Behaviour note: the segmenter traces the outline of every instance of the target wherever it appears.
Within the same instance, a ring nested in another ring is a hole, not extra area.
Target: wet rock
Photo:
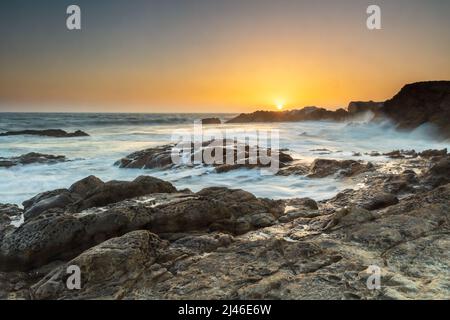
[[[307,175],[309,172],[309,166],[304,164],[294,164],[292,165],[286,166],[280,169],[277,173],[277,175],[283,176],[296,175]]]
[[[416,150],[397,150],[387,153],[382,154],[392,159],[414,158],[415,158],[419,155],[414,151]]]
[[[217,173],[222,173],[243,168],[251,169],[256,168],[263,168],[273,166],[283,167],[293,161],[292,157],[283,151],[274,151],[257,147],[251,147],[247,145],[237,144],[233,141],[224,140],[223,142],[213,140],[204,142],[198,146],[190,143],[180,146],[168,145],[147,149],[133,153],[115,163],[121,168],[144,169],[168,169],[177,166],[211,165],[215,167]],[[176,158],[183,149],[189,158],[177,163],[173,162],[173,151]],[[272,160],[276,162],[272,164]],[[276,152],[276,154],[271,153]]]
[[[165,168],[170,168],[173,164],[171,157],[171,151],[174,145],[167,145],[165,146],[157,147],[139,151],[135,152],[120,160],[115,164],[122,168],[142,169]]]
[[[20,216],[23,212],[24,211],[17,206],[18,205],[12,204],[1,204],[0,202],[0,214],[5,215],[9,217]]]
[[[437,150],[433,149],[425,150],[419,153],[418,155],[423,158],[441,157],[445,157],[447,154],[447,148],[446,148],[442,150]]]
[[[14,157],[6,158],[0,157],[0,167],[5,167],[7,168],[19,165],[25,165],[37,163],[42,164],[52,164],[60,162],[64,162],[67,161],[66,157],[61,155],[57,156],[37,153],[27,153],[29,154],[22,155],[18,157]]]
[[[321,178],[335,174],[347,177],[356,175],[364,172],[369,171],[374,169],[372,163],[363,164],[362,162],[351,160],[343,160],[321,159],[315,159],[310,167],[310,172],[308,177],[313,178]]]
[[[63,130],[59,129],[48,129],[46,130],[31,130],[13,131],[9,131],[4,133],[0,133],[0,136],[4,136],[25,135],[33,135],[51,137],[60,138],[81,137],[89,136],[88,134],[82,131],[78,130],[72,133],[69,133]]]

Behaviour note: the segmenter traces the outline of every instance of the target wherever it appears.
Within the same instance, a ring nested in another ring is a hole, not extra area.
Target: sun
[[[279,110],[282,110],[284,107],[284,101],[280,100],[276,100],[278,101],[275,101],[276,108]]]

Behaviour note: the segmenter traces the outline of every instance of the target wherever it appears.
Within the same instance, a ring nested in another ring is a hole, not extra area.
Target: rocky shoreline
[[[92,175],[67,188],[42,193],[23,203],[24,209],[8,204],[0,204],[0,299],[423,299],[449,299],[450,241],[449,215],[450,211],[450,157],[445,150],[428,150],[424,152],[397,151],[389,166],[371,165],[354,160],[315,160],[308,168],[308,174],[316,180],[333,173],[337,179],[353,179],[360,183],[358,188],[345,190],[328,200],[317,202],[308,198],[277,200],[258,198],[246,191],[217,187],[207,188],[195,193],[189,190],[177,190],[171,183],[144,175],[131,182],[119,181],[104,182]],[[81,268],[82,290],[67,290],[67,268],[71,264]],[[366,285],[370,265],[378,265],[382,269],[381,290],[369,290]],[[12,224],[23,216],[23,223],[19,226]],[[286,167],[295,172],[297,164],[293,163]],[[306,174],[299,169],[296,174]]]

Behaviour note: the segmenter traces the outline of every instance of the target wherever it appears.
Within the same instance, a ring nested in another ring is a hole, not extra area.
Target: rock
[[[423,176],[424,183],[434,188],[450,183],[450,157],[446,157],[441,159],[441,160],[434,164],[432,166]]]
[[[437,126],[442,134],[446,137],[450,137],[450,122],[447,120],[450,119],[450,81],[432,81],[428,82],[420,82],[409,84],[403,87],[400,92],[391,99],[385,102],[382,111],[383,114],[394,121],[400,129],[413,129],[418,127],[423,124],[428,123]]]
[[[366,153],[366,155],[371,155],[369,156],[376,157],[381,156],[381,154],[379,152],[375,151],[371,151],[370,153]]]
[[[445,157],[447,154],[447,148],[446,148],[442,150],[432,150],[432,149],[421,151],[418,155],[423,158],[441,157]]]
[[[388,175],[383,179],[383,190],[387,193],[397,194],[414,193],[415,191],[415,186],[419,184],[419,180],[415,172],[410,170],[407,170],[400,174]]]
[[[105,206],[105,205],[119,202],[123,200],[150,194],[155,193],[171,193],[176,192],[176,188],[170,183],[154,177],[146,176],[140,176],[131,182],[121,181],[112,181],[102,184],[98,181],[96,182],[99,186],[86,194],[86,196],[81,200],[74,204],[74,208],[71,208],[72,211],[81,211],[89,208]]]
[[[384,104],[384,102],[378,102],[370,101],[366,102],[358,101],[352,101],[348,106],[348,110],[349,114],[353,115],[356,114],[360,114],[368,112],[371,112],[375,114],[380,112]]]
[[[392,159],[414,158],[415,158],[419,155],[414,151],[416,150],[397,150],[387,153],[382,154]]]
[[[91,175],[73,184],[68,190],[71,193],[75,193],[81,196],[86,196],[94,190],[100,187],[104,186],[104,182],[100,179],[96,177]]]
[[[206,119],[202,119],[201,121],[203,125],[212,125],[221,124],[221,120],[218,118],[204,118]]]
[[[10,217],[20,216],[23,212],[17,205],[13,204],[1,204],[0,202],[0,214]]]
[[[296,175],[307,175],[309,172],[309,166],[304,164],[294,164],[292,165],[286,166],[281,168],[277,173],[277,175],[283,176]]]
[[[4,133],[0,133],[0,136],[4,136],[25,135],[32,135],[43,136],[59,138],[82,137],[89,136],[88,134],[82,131],[78,130],[72,133],[69,133],[63,130],[59,129],[48,129],[46,130],[31,130],[13,131],[9,131]]]
[[[298,218],[312,218],[320,215],[318,209],[319,209],[318,205],[316,201],[310,198],[296,198],[294,199],[290,199],[285,201],[285,206],[284,215],[279,218],[280,223],[284,223],[289,222]]]
[[[112,207],[108,210],[95,210],[78,214],[57,214],[47,213],[27,221],[11,233],[4,236],[0,248],[0,270],[9,271],[24,271],[39,267],[55,260],[64,260],[71,259],[87,249],[113,237],[120,236],[128,232],[142,228],[149,223],[152,208],[134,207]]]
[[[245,168],[249,169],[269,167],[273,164],[261,160],[262,156],[272,157],[272,150],[255,147],[250,148],[249,145],[237,144],[232,141],[213,141],[205,141],[198,147],[194,148],[194,144],[189,143],[182,148],[189,150],[190,154],[190,162],[177,163],[173,163],[172,158],[172,152],[175,145],[167,145],[144,150],[133,153],[115,163],[121,168],[148,169],[168,169],[177,166],[192,166],[204,164],[214,166],[217,173],[222,173],[238,169]],[[273,157],[279,167],[283,167],[293,161],[293,158],[288,154],[282,151],[278,151]],[[233,157],[232,164],[227,163],[227,157]],[[216,160],[216,152],[220,152],[219,153]],[[196,164],[197,158],[200,159]]]
[[[370,221],[375,218],[374,214],[367,210],[362,208],[356,207],[346,207],[339,210],[332,216],[330,221],[327,221],[323,229],[328,230],[337,227],[344,227],[362,223]]]
[[[258,111],[248,114],[242,114],[226,122],[229,123],[238,123],[261,122],[285,122],[306,121],[329,120],[342,121],[348,119],[348,112],[342,108],[335,111],[331,111],[323,108],[311,107],[306,107],[302,109],[278,112],[280,111]]]
[[[376,194],[374,195],[367,201],[362,205],[363,208],[369,210],[375,210],[384,208],[393,205],[397,204],[399,201],[397,197],[395,195],[387,193],[382,193],[380,194]]]
[[[134,231],[126,234],[121,237],[108,240],[88,250],[67,263],[53,270],[31,288],[33,299],[80,299],[97,299],[101,298],[118,299],[122,298],[141,276],[144,271],[155,262],[161,251],[164,247],[164,243],[155,235],[147,231]],[[81,290],[69,290],[66,285],[67,277],[67,270],[69,266],[78,266],[81,271]]]
[[[24,219],[29,220],[40,215],[45,212],[51,209],[61,209],[63,210],[70,205],[79,199],[75,196],[68,192],[63,192],[61,193],[41,200],[32,206],[24,212]]]
[[[60,211],[48,210],[33,218],[28,220],[11,234],[5,235],[0,247],[0,270],[28,270],[58,259],[63,260],[73,258],[84,250],[113,237],[117,237],[134,230],[145,229],[162,236],[179,233],[219,231],[240,234],[273,224],[284,211],[281,202],[256,198],[252,194],[239,190],[231,190],[224,188],[207,188],[195,194],[152,194],[150,198],[129,200],[111,204],[105,207],[81,211]],[[88,202],[92,206],[98,206],[99,202]],[[121,197],[130,196],[130,193],[123,193]],[[143,179],[144,184],[154,180]],[[94,198],[103,201],[106,197]],[[145,188],[147,193],[153,189]],[[164,191],[159,188],[152,191]],[[164,190],[170,192],[171,188]]]
[[[171,157],[171,151],[174,145],[166,145],[159,147],[151,148],[135,152],[118,161],[115,165],[117,165],[121,168],[143,169],[164,168],[170,168],[173,164]]]
[[[151,220],[148,226],[149,230],[159,235],[173,233],[199,231],[214,231],[229,232],[233,234],[242,234],[261,227],[273,224],[283,211],[282,205],[275,201],[262,199],[257,198],[250,193],[240,190],[234,190],[225,188],[214,187],[204,189],[192,196],[190,196],[184,201],[159,207],[159,210],[152,215]]]
[[[30,153],[16,157],[5,158],[0,157],[0,167],[10,167],[20,165],[25,165],[37,163],[44,164],[52,164],[60,162],[64,162],[67,161],[66,157],[61,155],[57,156],[37,153]]]
[[[350,160],[343,160],[321,159],[315,159],[310,167],[310,172],[308,177],[313,178],[321,178],[338,173],[340,175],[348,177],[352,176],[368,171],[373,170],[373,165],[370,163],[364,164],[358,161]]]
[[[448,235],[447,215],[450,210],[450,183],[428,192],[413,194],[386,208],[369,211],[353,205],[331,212],[322,212],[327,202],[320,203],[318,216],[300,217],[288,223],[279,223],[233,236],[218,232],[207,233],[201,222],[203,208],[210,209],[217,218],[220,210],[227,220],[240,211],[255,212],[245,223],[264,221],[265,199],[256,199],[245,191],[214,188],[195,194],[166,194],[167,202],[160,202],[159,195],[144,199],[126,200],[98,211],[99,213],[110,210],[139,212],[168,208],[167,213],[172,212],[172,217],[180,218],[173,212],[184,212],[192,217],[188,225],[200,225],[197,230],[185,234],[180,222],[179,227],[169,226],[174,231],[169,242],[147,231],[126,232],[121,237],[108,240],[81,253],[67,262],[54,266],[48,274],[32,281],[19,273],[0,273],[0,297],[11,296],[39,299],[219,299],[227,300],[250,299],[446,299],[449,293],[448,280],[450,241]],[[81,269],[81,290],[67,290],[65,285],[68,265],[78,265]],[[289,202],[300,209],[316,211],[312,199],[293,199],[269,202],[282,208]],[[368,290],[366,282],[372,273],[367,268],[372,265],[380,266],[382,290]],[[213,199],[232,204],[236,211],[215,205]],[[283,211],[272,216],[284,217]],[[370,186],[365,189],[365,193],[372,191]],[[207,202],[214,204],[206,208]],[[147,211],[152,216],[154,211]]]
[[[159,179],[148,176],[141,176],[130,182],[124,181],[110,181],[105,183],[92,175],[75,183],[68,189],[60,189],[40,194],[31,199],[24,202],[23,204],[25,211],[24,215],[26,221],[40,215],[52,209],[61,209],[61,213],[66,211],[77,212],[90,208],[97,207],[101,207],[113,203],[119,202],[123,200],[155,193],[171,193],[176,191],[175,187],[169,183]]]
[[[57,196],[64,193],[71,193],[66,189],[58,189],[54,190],[41,193],[27,200],[22,203],[23,207],[26,212],[28,210],[41,201]]]

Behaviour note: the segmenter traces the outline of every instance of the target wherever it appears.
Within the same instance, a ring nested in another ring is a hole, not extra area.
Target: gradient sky
[[[417,81],[450,79],[450,1],[444,0],[316,0],[312,1],[294,0],[94,0],[49,1],[1,0],[0,5],[0,111],[211,112],[245,112],[263,108],[272,110],[277,102],[283,102],[287,108],[315,105],[329,108],[344,107],[352,100],[384,100],[393,96],[404,84]],[[67,31],[65,9],[71,4],[78,4],[82,11],[82,31]],[[382,31],[369,31],[366,27],[366,9],[369,4],[378,4],[382,11]]]

